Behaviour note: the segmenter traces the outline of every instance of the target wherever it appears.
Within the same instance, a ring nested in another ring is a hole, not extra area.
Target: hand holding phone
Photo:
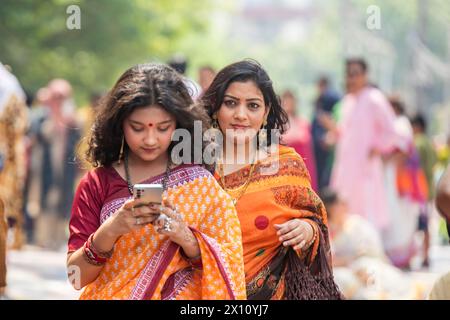
[[[133,186],[133,195],[135,200],[140,200],[141,204],[135,206],[135,208],[151,204],[151,203],[160,204],[162,203],[162,195],[164,191],[162,184],[137,184]]]

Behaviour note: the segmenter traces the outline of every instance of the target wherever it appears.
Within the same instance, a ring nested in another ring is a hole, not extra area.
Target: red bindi
[[[151,127],[154,125],[151,123],[149,123],[148,126]]]

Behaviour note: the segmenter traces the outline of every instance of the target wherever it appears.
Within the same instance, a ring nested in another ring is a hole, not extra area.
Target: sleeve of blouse
[[[72,252],[78,250],[87,240],[89,236],[99,228],[100,224],[100,217],[102,193],[101,185],[99,176],[97,170],[92,170],[85,175],[81,180],[76,191],[72,207],[69,228],[70,234],[68,244],[68,252]]]

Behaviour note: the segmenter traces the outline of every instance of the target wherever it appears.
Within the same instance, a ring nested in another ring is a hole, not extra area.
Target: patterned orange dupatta
[[[300,218],[310,223],[319,236],[307,252],[296,252],[305,264],[311,267],[316,260],[318,254],[323,252],[320,263],[331,271],[331,259],[328,236],[327,217],[323,203],[311,188],[310,177],[303,160],[291,147],[279,146],[278,153],[260,161],[257,166],[245,193],[239,199],[236,207],[241,224],[242,232],[247,293],[249,299],[285,299],[285,281],[288,251],[281,244],[274,225],[284,223],[294,218]],[[239,188],[248,178],[250,170],[250,165],[224,177],[225,187],[232,197],[239,194]],[[215,178],[221,180],[216,171]]]
[[[200,245],[202,265],[201,269],[192,267],[181,255],[179,246],[172,242],[165,236],[158,234],[152,225],[148,225],[140,230],[122,236],[116,243],[113,256],[104,267],[96,280],[86,287],[80,298],[85,299],[246,299],[243,265],[240,224],[230,197],[222,190],[209,172],[199,166],[193,166],[186,169],[172,171],[169,177],[168,197],[191,228]],[[128,198],[121,198],[104,206],[102,212],[102,222],[106,219],[122,205]],[[158,180],[150,183],[159,183]]]

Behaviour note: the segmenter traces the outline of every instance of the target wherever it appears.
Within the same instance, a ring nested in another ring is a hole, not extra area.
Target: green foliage
[[[44,1],[22,0],[2,0],[0,14],[0,38],[2,42],[0,49],[0,61],[11,66],[25,88],[32,92],[45,85],[51,78],[60,77],[68,79],[73,85],[79,102],[85,102],[92,92],[106,90],[111,87],[119,75],[126,69],[134,64],[154,60],[166,61],[177,48],[179,42],[187,35],[205,32],[207,26],[208,0],[171,1],[163,0],[137,0],[133,1],[113,0],[48,0]],[[72,4],[79,5],[81,12],[81,30],[69,30],[66,26],[66,19],[71,15],[66,13],[67,7]]]
[[[189,77],[197,79],[197,67],[206,64],[211,65],[218,70],[229,63],[246,58],[252,58],[260,61],[270,74],[278,91],[291,88],[299,97],[300,112],[306,115],[311,113],[311,106],[316,94],[315,81],[320,74],[327,73],[337,89],[343,90],[344,43],[344,2],[350,8],[355,19],[350,27],[363,31],[393,49],[392,57],[375,59],[370,47],[364,55],[371,62],[373,81],[392,79],[392,90],[408,90],[414,55],[408,42],[409,36],[417,30],[419,11],[418,0],[316,0],[310,3],[309,8],[312,12],[312,20],[300,15],[289,22],[270,17],[255,19],[242,14],[243,0],[135,0],[131,1],[115,0],[2,0],[0,7],[0,61],[11,65],[26,89],[34,91],[55,77],[66,77],[74,86],[79,101],[85,102],[90,92],[107,90],[125,69],[134,64],[147,61],[166,61],[173,53],[182,52],[188,57],[190,64],[188,71]],[[428,48],[440,59],[448,62],[448,36],[450,21],[450,0],[427,0],[428,17],[426,35]],[[70,30],[66,29],[67,7],[73,3],[81,8],[81,30]],[[368,17],[367,8],[371,5],[377,5],[381,12],[381,30],[367,30],[366,23]],[[283,32],[286,24],[306,20],[297,38],[285,38]],[[442,84],[438,80],[430,94],[439,99]],[[275,2],[283,7],[289,1]]]

